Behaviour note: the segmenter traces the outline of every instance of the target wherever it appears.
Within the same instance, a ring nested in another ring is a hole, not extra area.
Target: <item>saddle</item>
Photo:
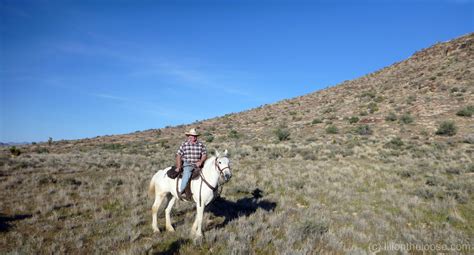
[[[184,190],[184,196],[179,193],[178,182],[180,178],[181,180],[183,173],[183,169],[181,168],[178,173],[176,170],[176,166],[172,166],[166,173],[168,177],[172,179],[176,179],[176,190],[178,195],[180,199],[189,201],[192,200],[191,184],[191,181],[199,178],[200,176],[201,168],[195,167],[192,171],[191,177],[186,186]]]

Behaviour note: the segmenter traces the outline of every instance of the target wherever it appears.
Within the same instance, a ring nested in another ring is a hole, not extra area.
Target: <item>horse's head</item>
[[[232,176],[230,165],[230,161],[227,155],[229,151],[225,150],[223,154],[220,154],[217,150],[215,151],[216,155],[216,160],[215,164],[218,171],[219,171],[220,175],[224,180],[226,183]]]

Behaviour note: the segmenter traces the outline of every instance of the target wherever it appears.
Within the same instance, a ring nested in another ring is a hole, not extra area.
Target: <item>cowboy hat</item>
[[[197,129],[194,128],[190,129],[187,133],[186,131],[185,135],[190,136],[190,135],[195,136],[199,136],[200,134],[195,130]]]

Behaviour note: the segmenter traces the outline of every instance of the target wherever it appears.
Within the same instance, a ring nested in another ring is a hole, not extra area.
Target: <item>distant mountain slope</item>
[[[474,84],[474,32],[456,39],[435,45],[417,52],[410,58],[354,80],[344,82],[339,85],[298,97],[285,100],[246,111],[197,122],[192,124],[120,135],[107,136],[61,143],[68,147],[73,147],[71,143],[84,146],[107,143],[128,143],[136,141],[149,142],[155,141],[158,133],[171,144],[179,143],[185,130],[191,126],[200,128],[201,132],[211,134],[214,141],[225,141],[231,131],[237,133],[240,141],[253,140],[263,143],[275,143],[275,130],[279,127],[290,130],[293,142],[315,137],[325,137],[327,126],[335,126],[339,134],[351,133],[360,125],[367,124],[375,136],[422,136],[444,139],[433,135],[442,120],[454,120],[459,130],[459,139],[473,132],[472,118],[464,118],[456,116],[456,112],[467,106],[474,104],[473,88]],[[402,121],[406,121],[412,125],[397,125]]]

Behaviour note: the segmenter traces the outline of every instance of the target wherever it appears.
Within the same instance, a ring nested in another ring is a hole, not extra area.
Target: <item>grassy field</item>
[[[338,253],[353,252],[365,253],[371,244],[443,244],[449,247],[463,247],[465,253],[473,242],[474,230],[473,186],[474,166],[472,160],[473,144],[463,143],[452,144],[424,141],[404,141],[400,147],[387,147],[384,141],[362,139],[355,145],[349,141],[324,144],[317,140],[302,147],[290,141],[273,145],[257,147],[241,146],[232,153],[234,178],[224,186],[221,197],[210,206],[205,215],[205,238],[199,243],[192,242],[189,232],[195,213],[192,203],[179,202],[171,216],[177,233],[152,234],[150,211],[152,200],[146,196],[146,188],[153,172],[168,165],[165,159],[105,150],[93,150],[85,152],[27,154],[14,157],[3,154],[1,191],[2,201],[2,252],[12,251],[22,253],[118,252],[133,253],[151,252],[190,253],[197,251],[204,253],[308,253],[321,251]],[[162,214],[158,225],[164,230],[164,219]]]

